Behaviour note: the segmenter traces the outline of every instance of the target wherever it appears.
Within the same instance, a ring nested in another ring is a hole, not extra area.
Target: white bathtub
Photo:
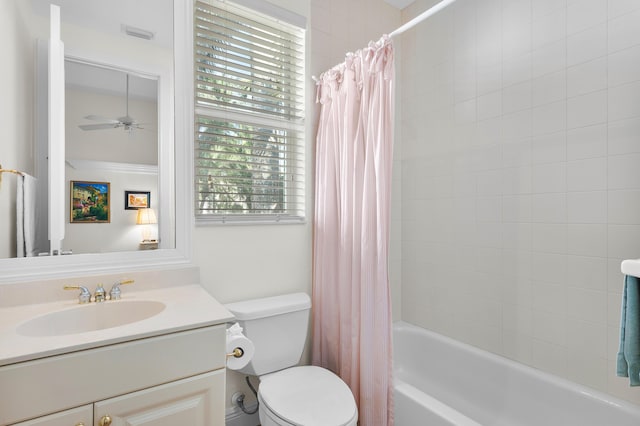
[[[395,426],[478,426],[556,426],[640,426],[640,407],[487,352],[404,322],[397,322],[394,326],[394,372]]]

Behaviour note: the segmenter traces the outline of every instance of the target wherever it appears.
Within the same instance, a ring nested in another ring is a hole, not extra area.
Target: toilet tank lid
[[[232,303],[223,306],[235,316],[236,320],[241,320],[243,321],[267,317],[309,309],[312,305],[309,296],[304,293],[293,293],[284,295],[264,298],[254,299]]]

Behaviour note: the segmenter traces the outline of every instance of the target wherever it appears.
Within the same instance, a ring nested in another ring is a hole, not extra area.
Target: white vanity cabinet
[[[224,370],[219,370],[204,374],[117,397],[57,413],[18,423],[13,426],[91,426],[142,425],[165,426],[185,425],[194,426],[223,426],[223,419],[220,415],[224,410]]]
[[[21,425],[74,426],[82,423],[86,426],[107,426],[101,420],[108,415],[111,419],[111,425],[155,425],[224,426],[225,363],[225,346],[226,330],[223,324],[182,331],[176,331],[161,335],[2,366],[0,372],[0,425]]]

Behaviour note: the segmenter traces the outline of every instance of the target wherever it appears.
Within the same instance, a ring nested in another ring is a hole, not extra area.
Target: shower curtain
[[[350,386],[358,405],[360,424],[364,426],[393,425],[391,304],[388,275],[388,259],[393,138],[393,88],[394,78],[393,47],[386,35],[378,42],[347,56],[345,62],[322,74],[317,80],[317,101],[322,104],[316,143],[316,161],[313,284],[313,363],[334,371]]]

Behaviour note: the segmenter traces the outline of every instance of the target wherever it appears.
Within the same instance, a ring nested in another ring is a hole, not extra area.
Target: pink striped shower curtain
[[[393,85],[394,79],[393,46],[386,36],[380,41],[346,57],[345,62],[322,74],[317,81],[317,101],[321,103],[321,112],[316,142],[316,162],[313,285],[313,363],[334,371],[350,386],[359,408],[360,426],[393,425],[391,305],[388,272],[391,180],[393,147]]]

